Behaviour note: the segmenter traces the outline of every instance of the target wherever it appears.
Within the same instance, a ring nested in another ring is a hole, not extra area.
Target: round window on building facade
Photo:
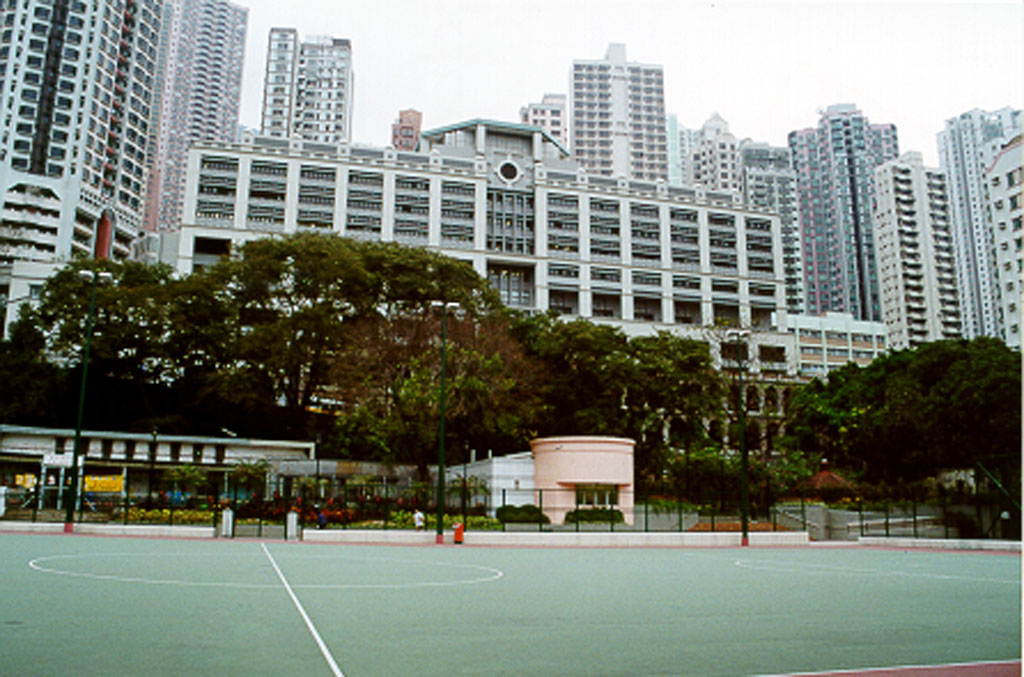
[[[504,161],[498,168],[498,173],[505,181],[512,182],[516,180],[519,176],[519,169],[516,164],[510,161]]]

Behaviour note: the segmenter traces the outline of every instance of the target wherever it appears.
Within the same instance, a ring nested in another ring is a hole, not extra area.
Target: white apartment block
[[[693,151],[699,139],[700,130],[686,128],[679,124],[676,115],[668,115],[667,120],[668,176],[668,183],[673,186],[691,186],[694,182],[692,164]]]
[[[997,300],[1003,341],[1012,348],[1021,350],[1021,338],[1022,271],[1024,267],[1022,260],[1022,160],[1021,136],[1018,135],[1001,149],[985,173],[985,183],[988,194],[988,207],[991,214]]]
[[[821,315],[791,315],[787,317],[788,332],[795,337],[799,377],[826,379],[829,373],[851,362],[860,366],[866,366],[889,349],[886,340],[886,328],[885,323],[855,319],[852,314],[829,311]]]
[[[729,132],[728,124],[718,113],[714,113],[699,131],[697,142],[692,151],[692,176],[694,184],[699,184],[710,190],[742,192],[743,182],[738,142],[735,136]]]
[[[998,292],[994,275],[995,266],[992,256],[992,224],[988,213],[984,175],[1005,143],[1022,132],[1021,111],[1009,108],[989,112],[974,109],[946,120],[945,129],[937,135],[941,169],[947,174],[952,212],[959,292],[962,312],[964,336],[969,339],[979,336],[998,336],[1002,334],[998,309]]]
[[[322,36],[312,37],[301,43],[295,28],[272,28],[269,35],[262,114],[262,134],[275,137],[298,138],[327,143],[346,143],[351,141],[351,120],[353,101],[353,77],[351,44],[349,40]]]
[[[566,94],[547,94],[543,96],[541,103],[530,103],[520,109],[520,123],[541,128],[555,141],[567,149],[569,144],[569,120]]]
[[[149,185],[144,228],[148,231],[171,230],[180,224],[188,147],[197,140],[235,140],[237,134],[248,10],[224,0],[178,0],[165,3],[161,51],[161,90],[157,131],[149,174]]]
[[[920,153],[908,152],[875,168],[875,204],[873,218],[882,318],[887,330],[889,347],[893,349],[912,348],[927,342],[962,337],[961,322],[955,271],[948,192],[945,174],[939,170],[924,168]]]
[[[583,170],[543,129],[516,124],[474,120],[422,133],[419,152],[276,139],[244,133],[240,144],[200,143],[191,150],[184,216],[175,266],[182,275],[212,263],[250,239],[307,230],[426,247],[468,262],[497,288],[505,305],[531,312],[558,311],[562,316],[615,324],[632,336],[664,329],[714,342],[712,325],[754,328],[754,372],[779,379],[796,373],[791,337],[787,333],[781,226],[777,215],[743,206],[738,196],[652,182],[593,176]]]
[[[804,284],[799,209],[799,194],[796,171],[792,167],[791,150],[787,147],[776,147],[763,143],[746,140],[740,143],[740,162],[742,169],[744,199],[748,205],[779,213],[783,235],[783,250],[787,308],[791,314],[805,313]]]
[[[161,5],[157,0],[72,0],[58,4],[45,0],[5,1],[0,39],[0,188],[3,203],[0,215],[0,297],[6,309],[4,329],[16,318],[20,304],[36,296],[46,278],[75,255],[91,256],[100,244],[101,255],[122,258],[131,256],[141,224],[146,189],[147,143],[151,130]]]
[[[571,136],[571,149],[573,156],[590,174],[611,177],[624,177],[648,181],[667,178],[668,166],[663,71],[662,66],[627,62],[625,45],[613,43],[609,45],[604,59],[590,61],[574,60],[570,78]]]

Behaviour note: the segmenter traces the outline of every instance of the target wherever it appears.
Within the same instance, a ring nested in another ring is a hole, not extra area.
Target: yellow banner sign
[[[121,492],[123,487],[123,478],[119,475],[111,476],[85,476],[84,481],[84,490],[92,492],[101,492],[108,493]]]
[[[32,489],[35,487],[37,479],[34,474],[17,474],[15,477],[15,482],[16,486],[20,486],[28,489]]]

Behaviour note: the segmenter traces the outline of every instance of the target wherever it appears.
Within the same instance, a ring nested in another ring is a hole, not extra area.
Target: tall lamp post
[[[91,287],[84,343],[83,347],[82,368],[76,422],[72,453],[72,463],[64,527],[64,532],[73,532],[74,512],[79,499],[78,487],[80,476],[80,449],[86,391],[89,358],[93,328],[93,322],[97,287],[100,282],[107,283],[113,279],[110,272],[99,272],[88,270],[80,270],[79,275],[82,279],[89,282]]]
[[[445,501],[445,429],[446,407],[446,373],[447,309],[452,308],[457,308],[458,304],[454,302],[435,301],[432,305],[441,308],[442,317],[441,328],[441,362],[440,366],[439,421],[438,476],[436,503],[437,507],[436,526],[436,544],[443,544]]]
[[[749,546],[749,504],[748,481],[748,454],[745,436],[745,414],[746,406],[743,377],[746,366],[745,355],[741,353],[741,346],[746,349],[746,341],[750,334],[750,330],[729,330],[726,335],[735,346],[738,376],[739,394],[738,402],[739,414],[739,437],[741,468],[741,546]]]

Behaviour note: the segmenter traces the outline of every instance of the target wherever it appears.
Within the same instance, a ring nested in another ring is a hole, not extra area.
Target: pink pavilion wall
[[[632,524],[634,511],[633,462],[635,441],[625,438],[590,436],[569,436],[533,439],[530,444],[534,457],[534,488],[551,491],[543,491],[543,510],[555,525],[563,523],[566,513],[575,508],[575,487],[579,484],[593,484],[614,485],[618,486],[618,507],[621,511],[627,524]]]

